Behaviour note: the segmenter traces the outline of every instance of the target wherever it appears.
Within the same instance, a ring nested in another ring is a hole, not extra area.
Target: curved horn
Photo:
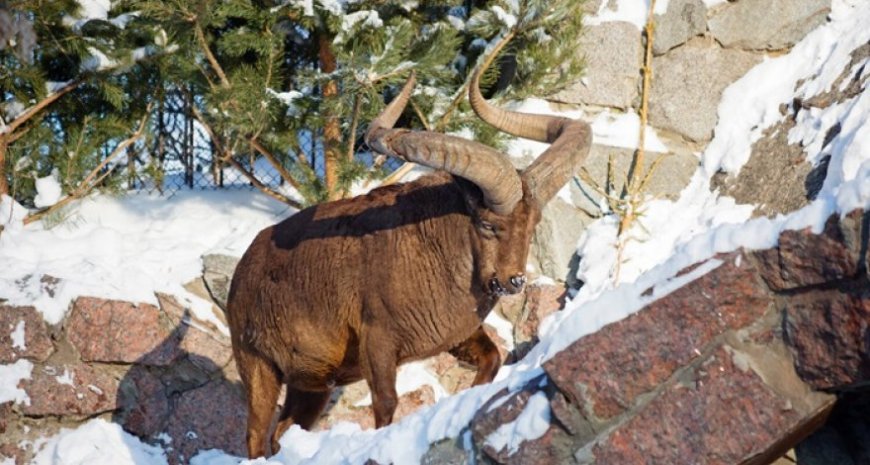
[[[519,176],[507,158],[499,152],[485,145],[461,138],[428,131],[414,131],[392,128],[408,101],[414,84],[413,73],[400,93],[371,124],[366,134],[366,142],[374,150],[383,154],[400,158],[436,169],[441,169],[470,181],[481,189],[486,206],[496,213],[503,215],[511,213],[516,205],[522,197],[522,186]]]
[[[513,112],[492,106],[483,97],[479,88],[480,77],[484,68],[479,68],[474,73],[469,88],[469,97],[471,105],[477,115],[489,124],[502,131],[516,136],[552,144],[551,146],[523,171],[522,178],[529,186],[532,193],[539,205],[543,206],[567,183],[582,164],[589,152],[592,140],[591,127],[583,121],[554,116]]]

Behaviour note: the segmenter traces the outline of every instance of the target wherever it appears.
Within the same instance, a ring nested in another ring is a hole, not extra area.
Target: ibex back
[[[371,124],[366,139],[373,150],[440,170],[410,183],[376,189],[367,195],[310,207],[259,233],[239,263],[232,282],[227,311],[234,353],[247,396],[248,413],[247,444],[250,457],[265,456],[267,436],[282,383],[287,385],[286,399],[270,442],[273,453],[278,451],[278,439],[293,423],[307,429],[318,419],[334,387],[365,379],[371,390],[376,427],[390,423],[398,400],[395,385],[398,365],[447,351],[478,368],[474,384],[490,382],[502,364],[495,346],[480,325],[501,295],[520,292],[525,284],[524,272],[531,238],[545,204],[568,181],[585,158],[592,140],[588,124],[564,118],[514,113],[490,106],[479,93],[479,71],[470,84],[470,103],[481,118],[507,133],[553,144],[523,172],[516,172],[505,155],[480,143],[432,132],[391,129],[410,98],[414,83],[413,74],[400,93]]]

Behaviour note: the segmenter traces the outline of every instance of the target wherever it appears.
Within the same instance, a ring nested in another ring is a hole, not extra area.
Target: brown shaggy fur
[[[273,454],[278,448],[277,440],[292,423],[310,429],[327,403],[332,388],[365,378],[371,388],[376,426],[390,424],[397,401],[395,386],[397,365],[448,351],[479,367],[475,385],[491,381],[501,364],[496,347],[481,329],[481,323],[499,297],[490,284],[495,277],[504,294],[519,292],[523,286],[511,284],[511,277],[523,276],[531,236],[540,218],[540,209],[527,191],[511,215],[498,216],[484,207],[480,189],[462,179],[440,171],[410,183],[377,189],[364,196],[312,206],[259,233],[245,254],[234,275],[228,300],[228,317],[235,357],[247,392],[249,414],[247,438],[250,457],[266,454],[266,441],[281,383],[287,383],[287,397],[271,442]]]

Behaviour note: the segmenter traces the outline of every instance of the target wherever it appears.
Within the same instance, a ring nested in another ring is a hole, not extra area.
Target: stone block
[[[711,33],[723,46],[754,50],[782,50],[790,48],[812,30],[823,23],[831,9],[831,0],[740,0],[730,2],[722,8],[717,10],[708,22]]]
[[[576,48],[585,54],[585,76],[578,82],[553,97],[554,100],[578,104],[588,104],[626,109],[630,107],[638,95],[638,86],[643,53],[640,38],[640,31],[633,24],[626,22],[608,22],[599,25],[587,26]]]
[[[845,292],[838,289],[820,290],[785,296],[785,340],[794,355],[796,368],[802,378],[816,389],[840,389],[854,385],[865,385],[870,382],[870,317],[870,285],[865,283],[861,288]]]
[[[833,396],[818,396],[812,410],[802,411],[795,408],[789,394],[777,392],[770,388],[758,374],[734,359],[733,352],[721,346],[702,364],[695,368],[691,377],[670,386],[641,411],[586,450],[587,463],[606,464],[643,464],[650,463],[687,464],[711,464],[768,463],[784,452],[782,438],[803,434],[807,424],[825,416],[833,403]]]
[[[544,368],[556,386],[576,405],[584,406],[591,421],[604,421],[620,414],[635,405],[639,396],[653,390],[680,368],[696,359],[722,332],[747,326],[759,318],[770,308],[771,300],[750,262],[738,252],[720,257],[724,263],[712,271],[651,304],[642,311],[578,340],[544,364]]]
[[[704,3],[700,0],[671,0],[664,15],[655,15],[655,32],[653,44],[653,54],[658,55],[664,54],[669,50],[686,42],[693,37],[704,34],[707,29],[706,17],[707,11]]]
[[[0,364],[8,364],[23,358],[35,361],[45,361],[53,351],[53,347],[47,327],[40,313],[33,307],[17,307],[0,305]]]
[[[696,38],[664,55],[653,59],[653,67],[656,77],[652,80],[649,107],[651,124],[655,127],[673,131],[692,141],[699,142],[706,142],[712,139],[714,128],[718,119],[717,112],[722,93],[726,87],[745,74],[748,70],[761,61],[761,57],[755,54],[738,50],[721,49],[715,42],[705,38]]]
[[[170,322],[162,320],[160,310],[156,307],[146,304],[137,305],[126,302],[87,297],[80,297],[75,301],[70,315],[66,323],[68,341],[78,350],[83,361],[91,362],[134,363],[161,366],[170,365],[180,354],[177,342],[169,340],[172,334]]]
[[[841,219],[836,213],[828,219],[821,234],[814,234],[809,228],[801,230],[788,230],[781,233],[777,247],[755,253],[763,278],[773,290],[780,291],[801,288],[855,277],[862,259],[862,231],[865,213],[857,209]]]
[[[26,416],[69,416],[79,418],[92,416],[117,409],[117,397],[119,382],[111,374],[86,364],[76,364],[74,365],[48,365],[34,368],[31,378],[23,380],[20,384],[30,398],[30,404],[19,404],[20,411]]]

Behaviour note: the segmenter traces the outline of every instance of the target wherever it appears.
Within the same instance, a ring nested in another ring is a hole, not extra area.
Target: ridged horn
[[[497,214],[505,215],[511,213],[516,205],[522,197],[522,187],[520,178],[508,159],[498,151],[475,141],[428,131],[414,131],[392,128],[404,109],[408,102],[414,85],[414,74],[412,74],[400,93],[371,124],[366,134],[366,143],[374,150],[385,155],[397,157],[436,169],[441,169],[470,181],[481,189],[486,206]]]
[[[552,144],[552,145],[522,172],[522,177],[540,206],[545,205],[571,178],[585,160],[591,147],[592,133],[590,126],[583,121],[548,115],[519,113],[491,106],[484,98],[479,87],[480,76],[485,68],[480,68],[475,71],[469,86],[469,97],[472,108],[479,117],[497,129],[515,136]]]

